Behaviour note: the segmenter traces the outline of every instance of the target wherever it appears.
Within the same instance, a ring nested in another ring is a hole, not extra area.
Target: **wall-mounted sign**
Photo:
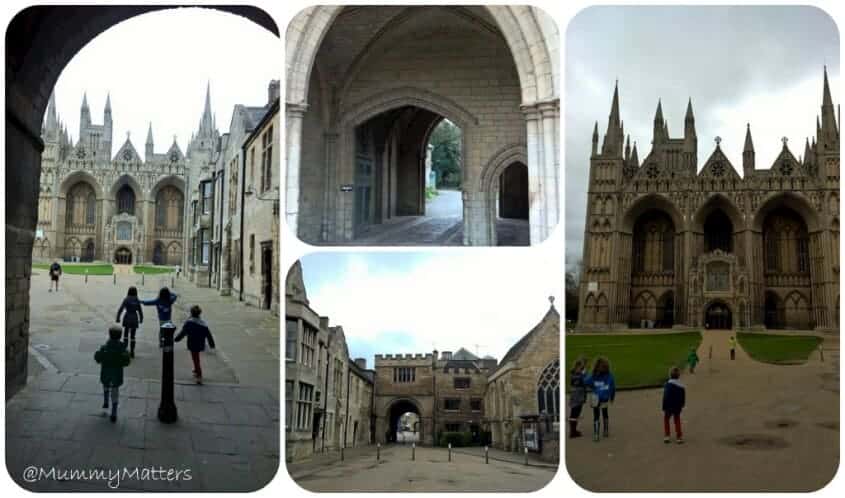
[[[353,185],[351,184],[340,185],[340,191],[343,192],[349,192],[353,191]]]

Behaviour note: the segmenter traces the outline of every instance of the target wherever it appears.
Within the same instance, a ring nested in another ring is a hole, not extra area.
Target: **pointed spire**
[[[811,154],[810,149],[810,145],[809,138],[805,138],[805,147],[803,156],[804,156],[805,161],[809,160]]]
[[[57,132],[59,131],[59,123],[57,117],[55,100],[55,96],[54,92],[51,92],[48,102],[45,124],[44,123],[45,138],[52,140],[55,140]]]
[[[688,105],[686,110],[685,121],[694,121],[694,116],[691,101],[691,96],[688,101]]]
[[[630,139],[630,135],[628,135],[626,139],[625,151],[624,156],[624,158],[627,162],[630,158],[631,150]]]
[[[111,113],[112,107],[111,109],[110,95],[110,91],[109,93],[108,91],[105,105],[104,110],[105,113]]]
[[[637,144],[635,140],[629,161],[629,165],[630,164],[634,167],[638,168],[639,166],[637,147]]]
[[[87,98],[87,91],[84,91],[83,97],[82,108],[83,110],[87,110],[89,106],[88,107]]]
[[[594,156],[598,154],[598,143],[599,139],[598,126],[598,121],[596,121],[594,127],[592,138],[592,155]]]
[[[147,137],[146,142],[146,144],[150,144],[150,145],[154,144],[153,137],[151,122],[149,124]]]
[[[751,134],[750,129],[750,123],[747,124],[747,129],[745,139],[744,149],[743,152],[749,152],[753,153],[754,151],[753,143]]]
[[[823,106],[832,106],[832,100],[829,86],[827,70],[826,71],[826,64],[824,67],[824,73],[823,96]]]
[[[618,91],[618,80],[616,80],[610,115],[609,122],[615,124],[619,124],[620,122],[619,100]]]
[[[656,112],[655,117],[654,119],[655,123],[660,123],[662,124],[664,120],[662,108],[662,104],[661,99],[660,100],[659,98]]]

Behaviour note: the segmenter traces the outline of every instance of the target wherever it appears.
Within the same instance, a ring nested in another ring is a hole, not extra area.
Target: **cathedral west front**
[[[625,136],[620,113],[618,86],[614,92],[607,130],[600,145],[597,122],[593,131],[581,280],[579,286],[579,329],[589,330],[688,327],[704,329],[764,328],[769,329],[809,329],[839,331],[839,135],[838,120],[825,70],[820,114],[816,119],[816,136],[803,143],[803,152],[795,151],[784,137],[780,153],[768,169],[757,169],[751,122],[747,125],[742,156],[735,165],[721,150],[718,136],[712,151],[699,169],[698,140],[692,102],[688,102],[682,137],[671,137],[659,102],[655,115],[651,149],[640,162],[637,147]]]

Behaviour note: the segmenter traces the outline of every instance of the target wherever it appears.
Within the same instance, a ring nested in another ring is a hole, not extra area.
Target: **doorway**
[[[727,305],[720,302],[710,304],[705,313],[705,327],[710,330],[719,329],[732,329],[732,317],[731,312]]]
[[[93,262],[95,255],[95,245],[93,239],[88,239],[85,243],[82,253],[81,258],[81,262]]]
[[[122,247],[117,249],[115,253],[114,260],[115,264],[132,264],[132,254],[130,250],[126,247]]]
[[[261,243],[261,274],[262,295],[261,308],[270,310],[273,297],[273,278],[272,280],[273,256],[272,245],[271,241],[266,241]]]

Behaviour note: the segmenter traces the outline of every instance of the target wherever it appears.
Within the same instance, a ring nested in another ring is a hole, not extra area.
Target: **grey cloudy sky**
[[[839,33],[834,21],[824,12],[814,7],[593,7],[580,12],[570,23],[566,37],[566,128],[565,147],[566,217],[566,255],[568,264],[581,259],[591,138],[594,122],[599,121],[600,143],[606,130],[615,79],[619,79],[620,109],[626,132],[637,143],[640,161],[649,153],[654,115],[660,97],[671,137],[682,137],[687,99],[692,98],[698,141],[699,170],[713,151],[715,136],[722,137],[721,147],[739,173],[746,125],[750,122],[758,169],[769,168],[782,147],[781,137],[789,137],[788,145],[796,156],[803,154],[805,137],[813,137],[822,97],[822,68],[827,64],[834,103],[839,104]]]
[[[282,41],[267,30],[242,17],[210,9],[182,8],[145,14],[120,23],[101,34],[82,49],[62,71],[55,88],[57,109],[75,143],[79,135],[80,106],[86,90],[93,124],[102,124],[106,94],[110,91],[113,117],[113,155],[126,140],[126,131],[131,132],[131,141],[143,158],[148,125],[152,121],[156,153],[163,153],[171,146],[174,134],[183,153],[192,133],[196,131],[203,110],[207,83],[211,85],[211,104],[221,133],[228,130],[234,104],[263,105],[267,100],[267,87],[270,79],[279,79],[282,71]]]

